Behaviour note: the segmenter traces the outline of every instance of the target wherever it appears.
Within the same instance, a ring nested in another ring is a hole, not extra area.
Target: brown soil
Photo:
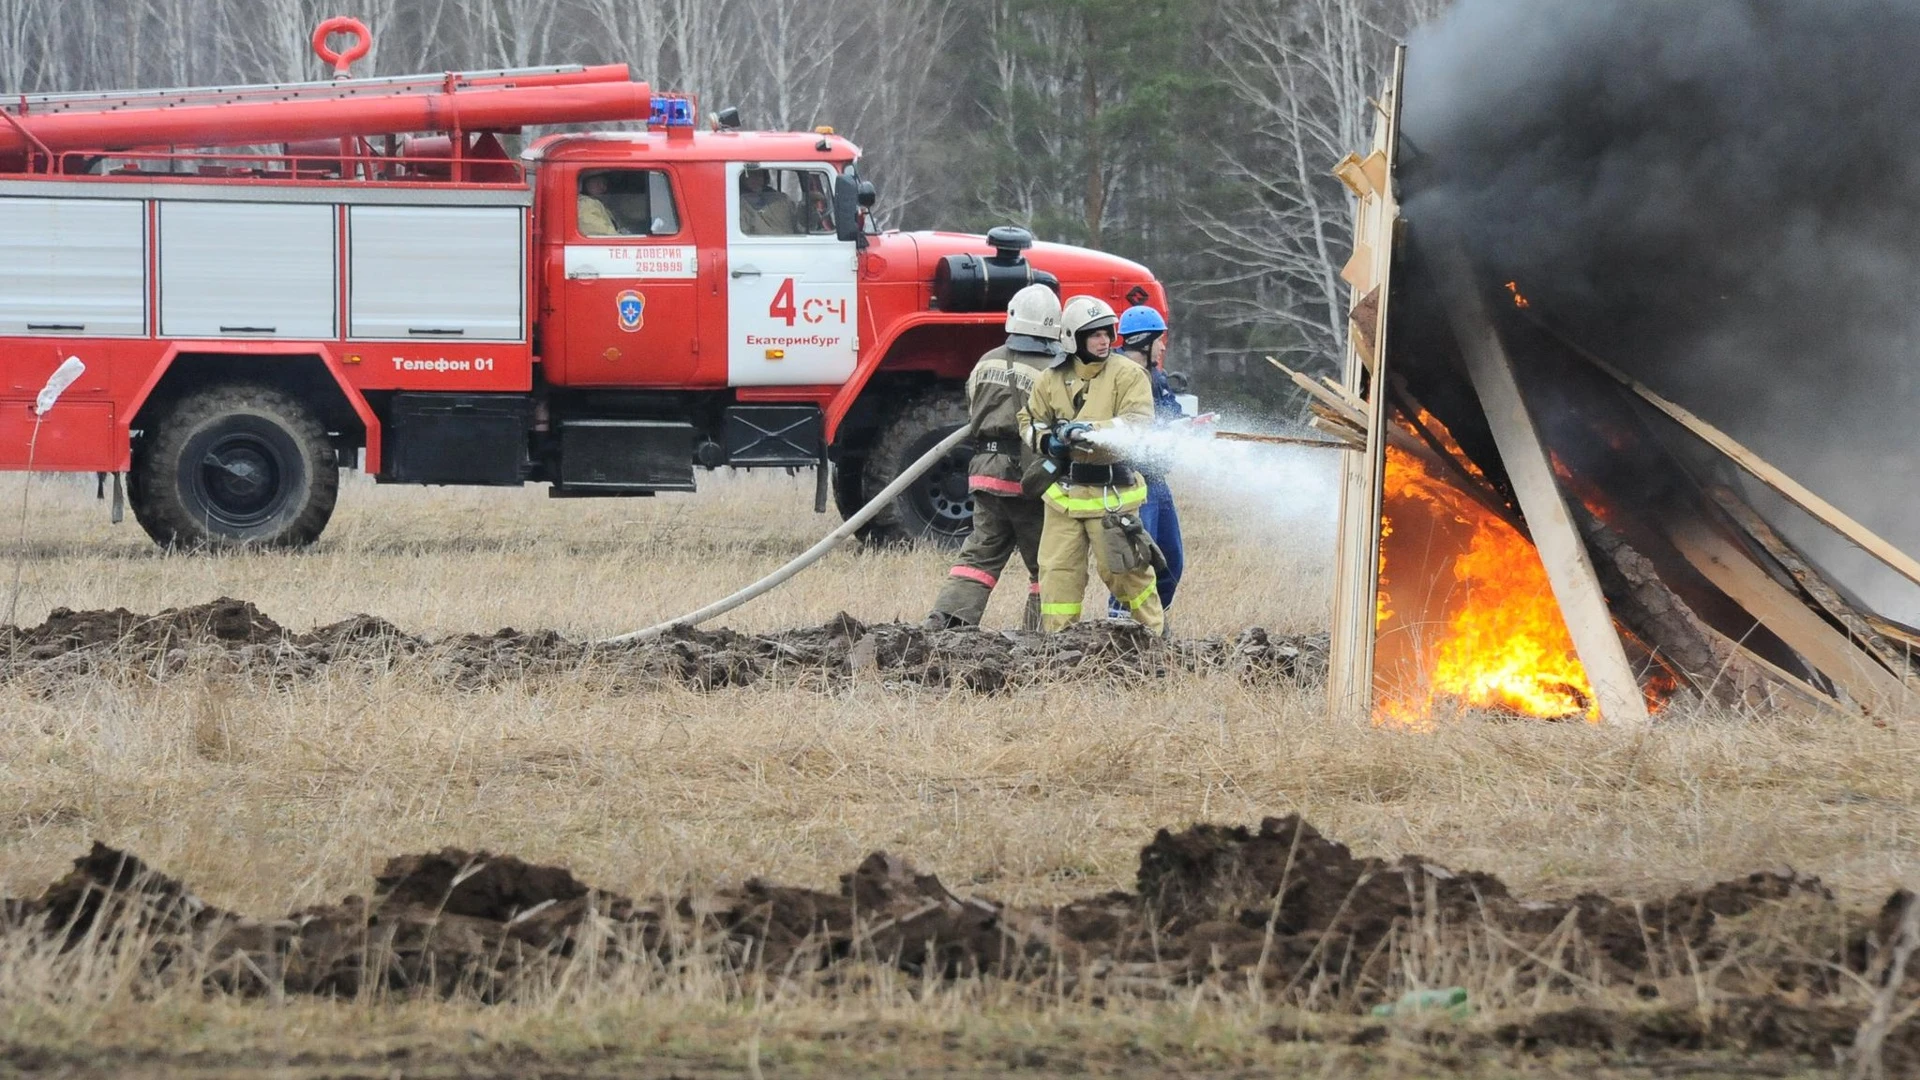
[[[215,909],[133,856],[98,844],[37,898],[5,902],[7,933],[42,935],[70,947],[141,948],[152,979],[193,979],[222,992],[351,995],[370,987],[511,1001],[552,983],[558,974],[704,959],[743,975],[818,979],[827,989],[879,964],[927,977],[986,976],[1077,994],[1187,995],[1197,986],[1266,987],[1271,999],[1353,1017],[1398,995],[1409,958],[1478,957],[1509,1002],[1544,994],[1609,1003],[1544,1012],[1468,1034],[1435,1035],[1535,1052],[1557,1047],[1633,1054],[1654,1049],[1750,1048],[1826,1058],[1850,1045],[1867,1009],[1861,986],[1885,983],[1888,940],[1911,894],[1895,893],[1880,913],[1844,911],[1816,878],[1767,872],[1641,904],[1589,894],[1561,901],[1522,901],[1489,874],[1453,871],[1417,857],[1361,858],[1293,816],[1248,829],[1206,825],[1160,833],[1142,850],[1136,889],[1083,899],[1056,909],[1022,909],[958,893],[886,852],[870,854],[831,893],[756,880],[720,893],[633,900],[589,887],[564,869],[453,849],[392,859],[377,876],[374,894],[264,920]],[[1888,1041],[1889,1067],[1920,1066],[1920,1033],[1909,1023]],[[1368,1020],[1353,1038],[1364,1043],[1384,1028]],[[1903,997],[1920,988],[1915,971]]]
[[[289,632],[246,601],[225,599],[145,616],[126,611],[54,611],[43,624],[30,628],[0,627],[0,681],[60,677],[110,668],[157,678],[189,667],[285,680],[307,679],[336,664],[379,669],[401,666],[462,687],[481,687],[509,680],[593,670],[617,685],[672,682],[706,690],[768,683],[826,688],[857,681],[998,693],[1040,681],[1075,679],[1127,681],[1185,671],[1223,672],[1252,681],[1319,682],[1324,674],[1325,634],[1290,640],[1253,627],[1231,641],[1216,639],[1165,642],[1131,625],[1085,622],[1060,635],[988,630],[930,631],[904,624],[865,624],[843,613],[821,626],[752,636],[727,630],[682,629],[649,642],[612,647],[569,639],[555,632],[506,629],[490,634],[458,634],[436,639],[409,634],[379,618],[361,615],[302,633]]]

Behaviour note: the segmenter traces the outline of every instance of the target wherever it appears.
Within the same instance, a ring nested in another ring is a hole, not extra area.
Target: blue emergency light
[[[694,112],[693,103],[689,98],[656,96],[651,100],[651,113],[648,126],[661,127],[694,127]]]

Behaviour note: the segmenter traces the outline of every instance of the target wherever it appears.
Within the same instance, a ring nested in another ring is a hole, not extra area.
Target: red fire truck
[[[1161,285],[1139,264],[1089,250],[1038,243],[1018,227],[973,234],[875,232],[867,222],[875,191],[858,177],[858,147],[831,132],[743,132],[732,109],[697,131],[691,100],[652,93],[621,64],[353,79],[346,68],[370,43],[364,26],[334,19],[315,31],[314,46],[341,77],[326,83],[10,97],[0,110],[0,468],[104,473],[157,542],[193,546],[309,544],[330,519],[342,467],[359,467],[387,484],[549,485],[552,496],[638,496],[694,490],[700,468],[816,468],[816,506],[850,513],[966,417],[961,385],[975,358],[999,342],[1005,300],[1034,280],[1124,304],[1166,305]],[[961,452],[875,519],[878,536],[953,539],[965,534],[971,518]],[[44,414],[34,398],[69,356],[85,371]],[[512,155],[506,139],[531,126],[633,127],[542,136]],[[345,32],[354,45],[335,52],[328,35]]]

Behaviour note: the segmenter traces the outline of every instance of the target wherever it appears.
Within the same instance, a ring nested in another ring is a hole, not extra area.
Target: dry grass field
[[[955,889],[1034,909],[1133,885],[1141,847],[1157,829],[1296,813],[1364,856],[1417,852],[1442,865],[1497,874],[1520,896],[1657,896],[1784,865],[1822,878],[1844,905],[1871,913],[1897,884],[1920,885],[1920,726],[1698,714],[1682,707],[1648,732],[1462,717],[1422,735],[1327,719],[1319,692],[1189,672],[1132,682],[1064,682],[1000,695],[883,686],[614,689],[591,672],[460,688],[399,663],[375,671],[341,666],[286,683],[190,667],[159,676],[104,663],[92,677],[0,682],[0,896],[33,896],[97,839],[136,853],[221,908],[269,916],[367,891],[386,856],[458,845],[566,867],[590,884],[633,897],[727,888],[755,875],[827,891],[870,850],[899,854]],[[1289,1004],[1238,984],[1100,998],[1028,993],[987,979],[921,980],[880,974],[795,995],[757,991],[714,971],[565,987],[512,1002],[233,1000],[187,988],[148,990],[111,956],[79,969],[12,938],[0,944],[0,1073],[337,1076],[436,1075],[1206,1074],[1427,1075],[1646,1075],[1631,1053],[1565,1057],[1399,1031],[1347,1045]],[[549,627],[577,640],[632,629],[691,609],[781,564],[836,522],[812,513],[809,478],[716,476],[700,497],[550,502],[541,491],[423,491],[350,483],[324,542],[304,554],[161,555],[131,523],[110,527],[89,479],[36,482],[16,622],[29,627],[58,607],[155,611],[232,595],[295,631],[369,612],[419,635]],[[1331,522],[1198,492],[1183,500],[1191,573],[1174,614],[1183,637],[1230,637],[1250,625],[1293,634],[1322,628],[1328,605]],[[741,631],[817,625],[844,611],[870,623],[921,618],[946,567],[938,553],[848,551],[724,622]],[[1832,1061],[1779,1057],[1766,1073],[1737,1072],[1741,1053],[1689,1059],[1694,1075],[1821,1075]],[[1014,625],[1019,596],[997,596],[988,622]],[[20,506],[20,479],[0,482],[0,507]],[[1458,980],[1497,995],[1497,972]],[[1707,981],[1695,971],[1696,1009],[1710,1008]]]

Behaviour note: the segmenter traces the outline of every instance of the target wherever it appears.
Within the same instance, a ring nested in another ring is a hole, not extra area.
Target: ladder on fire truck
[[[349,65],[369,50],[372,36],[358,20],[339,18],[322,23],[312,37],[315,53],[335,67],[334,80],[145,90],[23,94],[0,100],[0,175],[181,174],[311,180],[386,180],[520,183],[524,177],[496,137],[532,126],[595,122],[663,122],[686,105],[678,99],[654,100],[646,83],[634,81],[628,65],[571,65],[352,78]],[[352,34],[355,43],[341,52],[327,44],[331,34]]]
[[[0,108],[15,117],[202,106],[225,106],[265,102],[340,101],[409,94],[449,93],[486,87],[520,87],[626,81],[631,77],[627,65],[572,65],[534,67],[371,77],[356,77],[340,80],[119,91],[101,91],[25,94],[0,99]]]

